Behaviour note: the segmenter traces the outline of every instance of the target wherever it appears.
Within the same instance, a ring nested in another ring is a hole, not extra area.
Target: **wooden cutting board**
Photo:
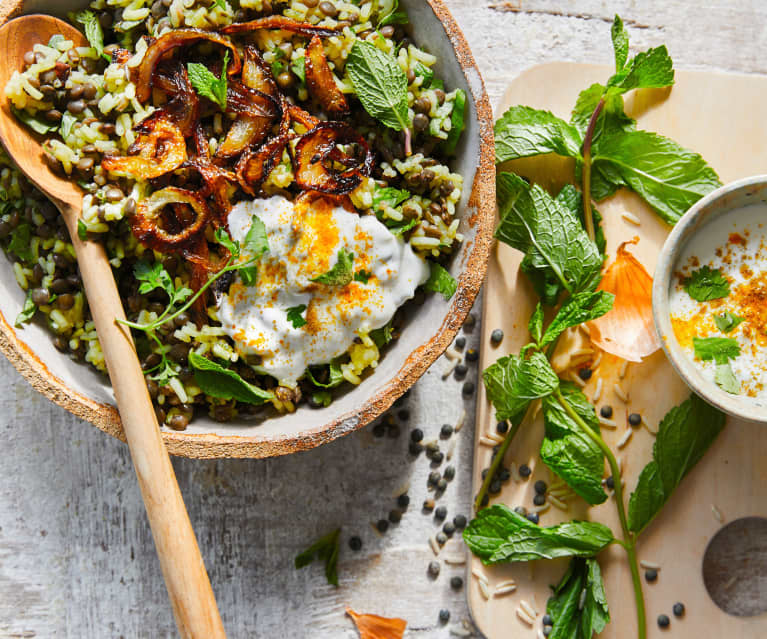
[[[662,566],[656,583],[644,585],[649,637],[701,637],[747,639],[767,636],[767,615],[740,617],[726,614],[713,602],[704,585],[701,566],[707,544],[722,526],[741,517],[767,514],[767,426],[729,419],[725,430],[641,538],[638,547],[639,558]],[[633,92],[626,99],[627,113],[638,120],[638,127],[659,132],[702,154],[725,182],[767,171],[767,119],[762,115],[767,96],[767,77],[677,71],[674,89]],[[667,410],[684,400],[690,393],[659,351],[639,364],[630,364],[623,380],[618,379],[622,362],[606,355],[584,390],[590,398],[601,376],[604,390],[597,405],[611,404],[618,429],[603,431],[605,439],[622,460],[627,499],[643,466],[650,460],[654,436],[645,428],[638,428],[622,451],[615,447],[625,432],[627,413],[638,412],[654,430]],[[482,570],[489,582],[490,600],[482,595],[477,578],[469,575],[468,599],[477,626],[489,639],[537,637],[551,586],[559,581],[567,561],[485,567],[472,556],[471,570]],[[499,243],[492,251],[485,290],[481,364],[483,369],[503,355],[517,351],[528,339],[526,326],[534,304],[532,290],[518,269],[521,253]],[[579,91],[595,82],[604,82],[612,71],[606,67],[554,62],[521,73],[508,89],[495,116],[517,103],[545,109],[567,120]],[[642,239],[632,251],[652,275],[657,256],[669,229],[635,194],[622,191],[597,206],[606,221],[608,264],[613,261],[618,243],[637,235]],[[615,546],[600,556],[612,621],[601,635],[600,639],[631,639],[636,636],[633,593],[625,552]],[[528,481],[510,481],[492,502],[531,508],[536,478],[550,482],[549,472],[537,456],[544,430],[540,413],[534,422],[520,429],[506,457],[506,465],[527,463],[535,470]],[[733,543],[732,571],[716,576],[726,587],[724,597],[742,603],[761,598],[763,611],[767,609],[767,576],[755,585],[738,579],[745,565],[767,556],[767,539],[760,542],[766,552],[746,555]],[[556,192],[572,172],[570,161],[549,156],[518,161],[506,166]],[[552,507],[540,517],[543,526],[574,518],[599,520],[621,534],[613,498],[593,509],[577,497],[570,500],[568,513]],[[473,481],[474,495],[479,490],[482,469],[490,465],[491,447],[480,442],[482,436],[495,431],[494,411],[480,388]],[[520,600],[528,601],[539,613],[532,629],[516,616]],[[519,587],[512,595],[492,596],[495,585],[514,578]],[[506,334],[500,346],[492,347],[488,335],[497,327]],[[618,380],[629,396],[628,404],[622,403],[611,389]],[[672,605],[679,600],[686,605],[686,614],[679,620],[672,615]],[[658,614],[669,615],[672,627],[664,631],[657,626]],[[627,210],[642,220],[638,227],[620,217]],[[712,505],[721,512],[723,523],[716,518]]]

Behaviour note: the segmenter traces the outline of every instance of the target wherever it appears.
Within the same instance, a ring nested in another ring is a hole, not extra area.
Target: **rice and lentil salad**
[[[465,94],[459,89],[449,90],[433,73],[436,58],[414,43],[398,0],[291,0],[93,0],[89,9],[70,16],[84,31],[91,46],[79,47],[57,35],[46,45],[36,45],[4,89],[16,116],[44,138],[44,152],[51,169],[76,181],[84,190],[80,237],[103,242],[112,265],[160,423],[182,431],[200,410],[219,421],[294,410],[300,401],[324,407],[347,385],[357,384],[376,367],[387,343],[397,336],[403,302],[431,290],[451,296],[456,284],[442,266],[462,239],[455,214],[464,184],[448,165],[464,126]],[[0,157],[0,241],[28,298],[16,324],[44,316],[57,348],[105,373],[105,364],[83,292],[72,245],[55,207],[30,185],[4,153]],[[318,350],[317,358],[280,355],[282,367],[267,364],[292,346]],[[265,335],[253,334],[257,323],[275,339],[261,349]],[[350,343],[332,333],[332,321]],[[277,305],[283,319],[272,321]]]

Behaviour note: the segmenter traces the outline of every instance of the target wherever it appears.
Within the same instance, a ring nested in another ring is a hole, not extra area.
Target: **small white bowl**
[[[714,383],[705,378],[694,364],[689,354],[684,351],[677,341],[671,325],[669,300],[674,274],[689,242],[695,237],[707,233],[713,220],[736,209],[757,203],[767,203],[767,175],[760,175],[739,180],[723,186],[704,197],[688,210],[672,230],[661,250],[654,277],[652,297],[654,324],[663,348],[673,367],[691,389],[706,401],[732,416],[751,421],[767,423],[767,403],[725,392]]]

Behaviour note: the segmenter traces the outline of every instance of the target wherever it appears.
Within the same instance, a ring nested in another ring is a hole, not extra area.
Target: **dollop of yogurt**
[[[357,335],[382,327],[390,321],[398,307],[413,296],[417,287],[428,279],[429,267],[401,238],[394,235],[373,215],[359,216],[322,199],[295,204],[281,195],[239,203],[229,212],[228,221],[231,237],[243,244],[255,215],[265,224],[270,249],[259,259],[255,284],[247,287],[238,277],[218,303],[218,316],[224,330],[233,340],[240,355],[260,355],[262,368],[284,385],[294,385],[309,365],[325,364],[348,351]],[[327,285],[311,281],[335,267],[340,249],[353,253],[353,272],[359,276],[344,286]],[[287,314],[290,308],[295,319],[297,312],[306,323],[296,327]]]

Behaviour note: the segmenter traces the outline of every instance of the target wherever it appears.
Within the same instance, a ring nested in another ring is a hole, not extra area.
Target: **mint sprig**
[[[207,98],[219,105],[222,110],[226,110],[227,98],[227,68],[229,60],[229,51],[226,51],[224,56],[221,75],[218,79],[204,64],[196,63],[187,63],[187,70],[190,81],[193,87],[201,97]]]

